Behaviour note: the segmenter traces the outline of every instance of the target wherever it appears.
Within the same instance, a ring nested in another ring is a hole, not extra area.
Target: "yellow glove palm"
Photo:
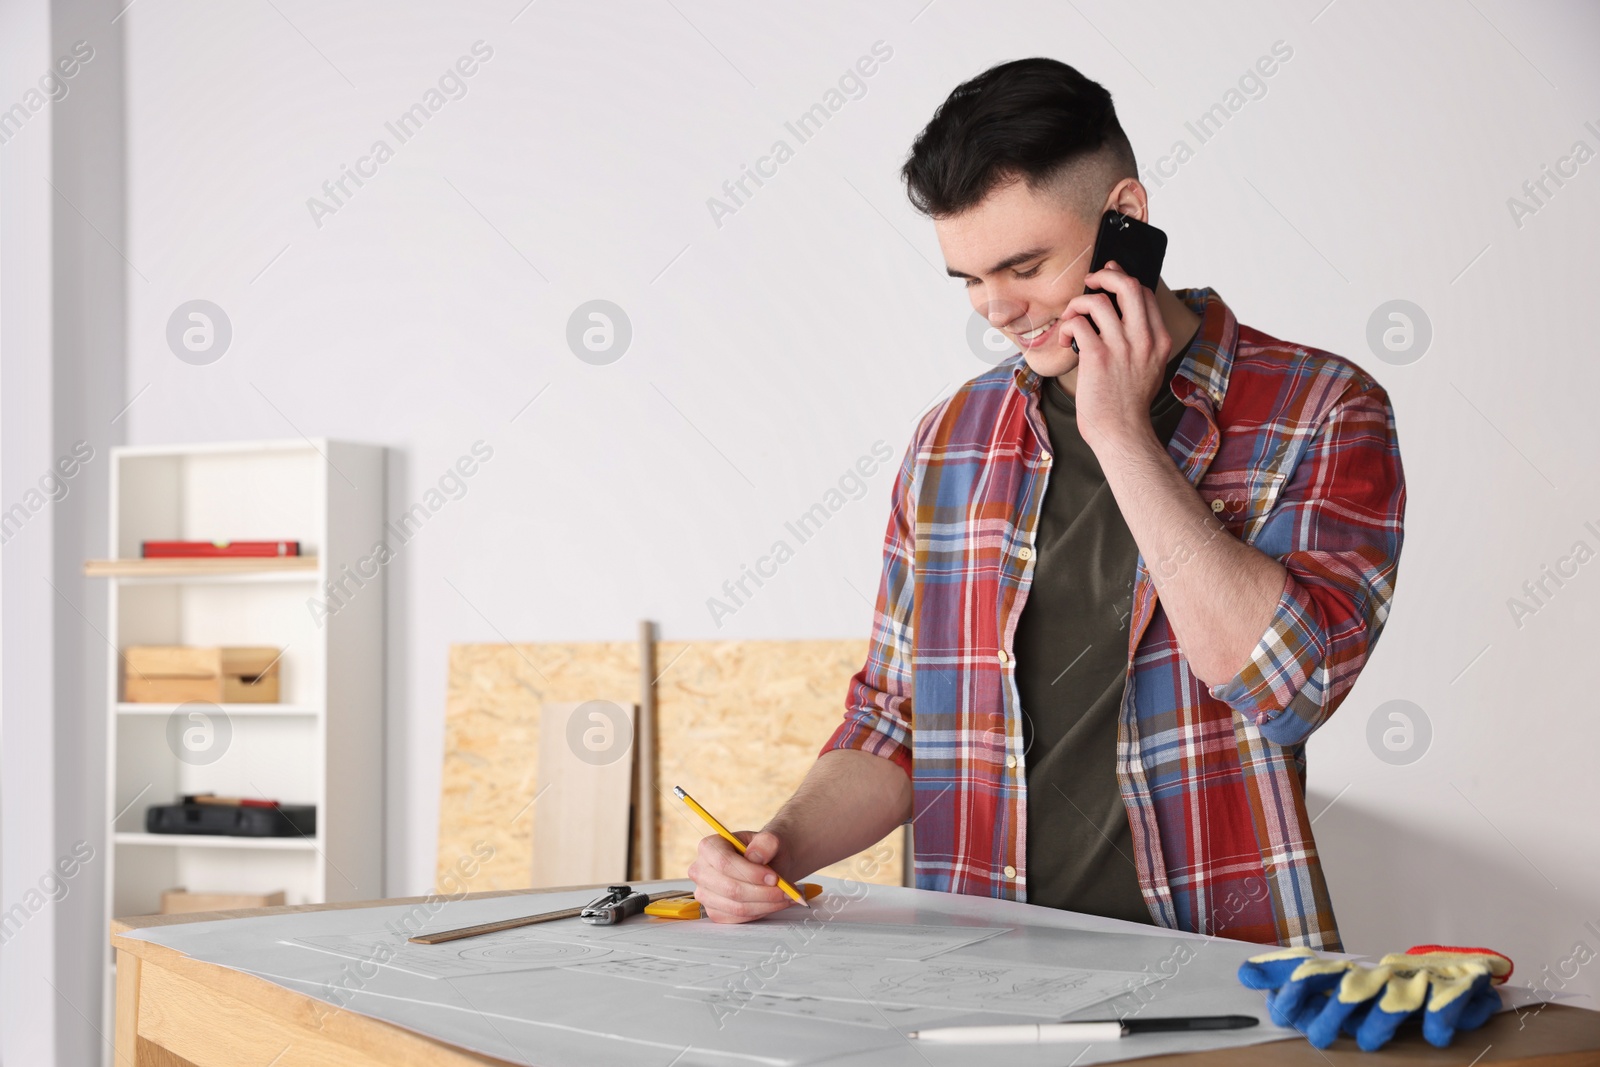
[[[1361,1048],[1371,1051],[1387,1042],[1404,1019],[1422,1010],[1424,1037],[1438,1047],[1448,1046],[1456,1031],[1479,1027],[1500,1004],[1492,983],[1506,979],[1513,966],[1508,958],[1491,950],[1420,946],[1408,952],[1387,955],[1375,966],[1365,966],[1352,961],[1320,958],[1309,948],[1282,949],[1252,957],[1240,969],[1241,982],[1253,988],[1269,989],[1268,1006],[1277,1022],[1298,1027],[1317,1048],[1331,1044],[1341,1030],[1353,1034]]]

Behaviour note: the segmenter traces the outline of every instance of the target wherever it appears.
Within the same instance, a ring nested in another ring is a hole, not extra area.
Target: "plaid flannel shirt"
[[[1263,943],[1337,951],[1341,944],[1305,805],[1305,740],[1341,703],[1373,649],[1387,617],[1401,547],[1405,489],[1392,410],[1384,390],[1352,362],[1245,328],[1212,289],[1177,291],[1203,321],[1171,387],[1186,409],[1167,448],[1172,460],[1233,535],[1282,563],[1288,572],[1274,615],[1243,669],[1231,679],[1210,688],[1193,675],[1166,617],[1142,553],[1136,567],[1125,690],[1118,729],[1116,776],[1130,823],[1142,895],[1157,925]],[[1026,901],[1026,759],[1011,645],[1033,576],[1033,545],[1050,459],[1037,393],[1042,380],[1017,355],[966,383],[922,418],[899,471],[893,494],[869,656],[849,686],[844,719],[822,750],[852,748],[892,759],[913,778],[916,886]]]

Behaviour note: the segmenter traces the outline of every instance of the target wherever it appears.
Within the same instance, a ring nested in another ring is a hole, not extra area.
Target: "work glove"
[[[1425,1039],[1437,1047],[1448,1047],[1457,1031],[1480,1027],[1499,1006],[1499,997],[1492,985],[1503,983],[1512,971],[1512,962],[1502,954],[1488,949],[1425,945],[1383,957],[1375,967],[1353,961],[1324,959],[1308,948],[1282,949],[1252,957],[1240,966],[1239,979],[1248,988],[1268,990],[1267,1006],[1275,1023],[1299,1029],[1316,1048],[1327,1048],[1341,1031],[1353,1035],[1361,1049],[1372,1052],[1386,1043],[1405,1019],[1420,1013]]]

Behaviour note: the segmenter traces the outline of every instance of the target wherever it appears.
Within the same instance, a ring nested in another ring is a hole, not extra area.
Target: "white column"
[[[106,841],[103,815],[105,595],[81,577],[82,559],[106,551],[108,451],[123,435],[115,416],[125,402],[123,105],[122,28],[117,4],[8,0],[0,13],[0,243],[0,523],[5,524],[0,559],[0,936],[0,1062],[7,1064],[89,1064],[102,1059],[101,983],[106,939],[101,916]],[[93,59],[56,83],[49,80],[79,40],[93,47]],[[62,479],[58,466],[80,440],[93,449],[93,458]],[[83,848],[93,848],[93,860],[75,863]]]

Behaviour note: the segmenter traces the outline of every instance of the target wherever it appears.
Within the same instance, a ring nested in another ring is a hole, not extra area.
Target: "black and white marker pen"
[[[1257,1025],[1259,1020],[1252,1016],[1225,1015],[1030,1024],[1011,1024],[936,1028],[909,1032],[906,1036],[923,1042],[953,1044],[1028,1044],[1093,1043],[1149,1033],[1242,1029]]]

